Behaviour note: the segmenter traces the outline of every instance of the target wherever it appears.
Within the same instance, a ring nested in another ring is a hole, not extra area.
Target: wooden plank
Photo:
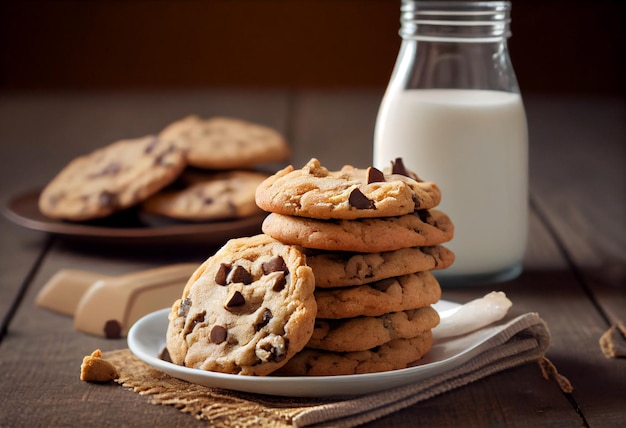
[[[291,113],[293,117],[292,133],[295,144],[294,161],[297,167],[304,165],[310,158],[315,157],[324,165],[331,169],[337,169],[348,163],[360,168],[369,167],[372,163],[374,125],[378,109],[383,93],[379,91],[347,91],[302,91],[297,93]]]
[[[607,424],[622,414],[611,397],[620,393],[619,382],[611,382],[611,374],[622,380],[625,375],[622,368],[615,369],[599,352],[597,340],[605,325],[603,318],[586,296],[586,292],[576,275],[572,273],[558,245],[554,243],[553,238],[539,219],[533,216],[531,236],[526,261],[526,271],[521,278],[499,286],[515,301],[516,310],[521,312],[538,311],[554,331],[554,344],[548,355],[574,384],[576,388],[572,396],[586,404],[592,418]],[[320,143],[332,148],[336,157],[331,160],[340,164],[356,152],[362,161],[369,159],[367,149],[359,150],[359,141],[370,140],[365,134],[356,138],[337,138],[336,130],[341,119],[336,116],[337,101],[318,93],[302,101],[302,110],[317,113],[304,115],[306,122],[300,123],[298,141],[310,141],[306,147],[312,152],[316,149],[323,154]],[[358,103],[358,107],[346,107],[344,111],[349,112],[350,123],[370,124],[377,107],[371,98],[369,108],[365,99]],[[468,289],[444,290],[444,298],[461,301],[467,301],[480,296],[493,289],[493,285]],[[540,123],[530,121],[532,136],[541,125],[553,131],[560,128],[559,121],[551,122],[551,127],[544,124],[547,113],[540,103],[528,105],[530,117],[535,118],[535,109],[545,120]],[[581,366],[597,367],[598,374],[607,382],[607,389],[598,393],[593,375],[580,370]],[[531,162],[535,171],[537,161],[536,154],[542,153],[535,147],[548,144],[544,137],[531,140]],[[559,152],[555,152],[542,160],[553,165],[560,165]],[[532,189],[534,194],[550,184],[533,178]],[[520,413],[538,412],[531,406]],[[344,133],[355,132],[351,127],[345,126]],[[482,397],[478,402],[489,402],[488,397]],[[557,191],[564,183],[552,186]],[[510,382],[515,385],[519,379],[515,378]],[[560,401],[552,399],[551,406]],[[517,397],[520,402],[528,399]],[[503,391],[509,386],[502,384]]]
[[[383,419],[372,426],[441,425],[485,426],[489,425],[534,426],[539,422],[535,416],[539,410],[558,413],[565,427],[580,423],[580,419],[555,385],[542,379],[538,367],[518,368],[484,380],[417,405]],[[363,165],[371,164],[371,144],[375,117],[380,97],[375,93],[365,96],[317,93],[304,93],[296,107],[296,123],[294,139],[303,145],[297,155],[305,159],[307,154],[326,157],[320,161],[329,163],[336,168],[348,162]],[[535,304],[537,293],[545,284],[533,283],[531,287],[524,285],[530,273],[515,281],[506,284],[467,288],[444,289],[443,298],[454,301],[465,302],[481,296],[494,289],[503,289],[511,295],[518,313],[541,310],[553,304],[545,303],[538,308]],[[546,255],[539,262],[545,262],[546,258],[552,258],[552,265],[564,265],[555,245],[550,246],[551,238],[533,216],[531,259],[531,267],[535,246]],[[586,303],[585,294],[578,292],[577,297]],[[569,278],[570,283],[575,283],[574,278]],[[434,412],[433,408],[446,410]]]
[[[203,117],[218,115],[230,116],[258,122],[285,132],[287,127],[287,91],[211,89],[176,92],[165,92],[45,94],[5,94],[0,100],[0,156],[2,163],[0,170],[0,198],[3,206],[10,197],[44,185],[73,158],[122,138],[132,138],[159,131],[170,122],[190,114],[197,114]],[[0,262],[2,287],[0,287],[0,317],[6,313],[22,281],[26,277],[42,247],[45,235],[24,230],[2,218],[0,224],[2,258]]]
[[[107,340],[74,331],[71,318],[36,308],[34,303],[37,293],[49,277],[60,268],[81,269],[114,275],[181,261],[202,261],[215,250],[209,244],[205,248],[143,247],[121,243],[117,246],[57,239],[34,276],[28,279],[28,271],[44,245],[47,235],[23,229],[3,219],[0,224],[3,237],[0,248],[3,252],[0,294],[2,314],[7,312],[19,285],[27,278],[30,286],[0,348],[0,359],[3,373],[0,391],[0,424],[11,426],[201,426],[195,419],[170,407],[149,405],[147,399],[116,386],[89,385],[78,379],[82,357],[97,348],[108,350],[127,347],[125,340]],[[131,137],[158,130],[168,122],[192,113],[204,116],[225,115],[243,118],[285,130],[287,102],[284,92],[243,91],[216,91],[169,94],[101,94],[12,96],[0,100],[0,137],[3,163],[2,192],[8,195],[43,184],[72,158],[120,138]]]
[[[587,287],[602,308],[609,322],[626,319],[626,295],[623,291],[626,286],[626,168],[626,129],[624,125],[626,110],[622,99],[618,97],[579,99],[558,98],[529,100],[528,107],[531,137],[541,143],[533,145],[531,172],[535,201],[556,235],[562,240],[563,248],[572,264],[576,266]],[[550,117],[551,125],[546,123],[546,117]]]
[[[536,206],[557,242],[565,260],[564,269],[571,269],[581,291],[592,297],[594,308],[578,308],[572,297],[573,290],[562,285],[562,273],[553,272],[553,285],[545,284],[560,291],[550,301],[567,299],[569,307],[559,310],[560,322],[573,324],[575,341],[556,335],[555,344],[560,348],[559,367],[569,376],[576,388],[574,396],[591,426],[617,426],[625,420],[622,406],[617,407],[614,397],[620,396],[626,383],[626,362],[622,360],[607,360],[600,351],[597,341],[610,323],[626,319],[626,296],[623,291],[626,284],[626,206],[623,199],[626,194],[625,169],[626,151],[623,121],[624,115],[624,102],[618,98],[582,99],[530,99],[527,107],[531,131],[531,185]],[[546,272],[541,272],[541,277],[548,278]],[[547,298],[548,289],[541,293]]]
[[[4,323],[9,321],[8,317],[12,316],[12,308],[20,297],[21,289],[24,281],[35,267],[36,261],[45,246],[46,237],[40,233],[25,231],[1,216],[0,221],[0,298],[0,330],[4,327]],[[35,147],[23,144],[16,138],[19,133],[19,128],[15,123],[20,114],[14,110],[14,105],[8,97],[2,96],[0,100],[0,157],[2,164],[0,171],[0,203],[3,208],[8,199],[14,192],[35,182],[33,178],[37,173],[39,160]],[[22,125],[29,121],[29,117],[23,117]]]
[[[617,426],[623,419],[622,401],[618,400],[626,380],[624,360],[606,360],[599,351],[596,339],[606,326],[604,318],[587,296],[585,285],[571,268],[554,236],[541,218],[533,214],[524,274],[517,279],[502,284],[444,290],[444,299],[462,302],[481,296],[494,289],[504,290],[514,303],[513,313],[538,312],[547,322],[553,334],[553,344],[547,355],[561,372],[571,380],[575,388],[571,396],[563,395],[554,382],[544,380],[538,368],[532,364],[507,371],[411,407],[374,423],[369,426],[412,426],[426,423],[439,426],[476,426],[495,425],[520,426]],[[148,405],[146,399],[115,387],[86,385],[78,380],[78,367],[83,356],[98,347],[104,350],[125,347],[124,340],[106,340],[74,332],[70,318],[33,308],[36,293],[50,275],[62,267],[81,268],[109,273],[120,273],[185,258],[201,258],[204,254],[188,250],[170,258],[169,250],[152,249],[143,254],[134,247],[111,253],[111,248],[56,242],[36,275],[5,340],[0,347],[2,378],[0,419],[10,425],[169,425],[198,425],[193,418],[170,408]],[[380,93],[350,93],[339,96],[329,93],[295,93],[290,111],[282,95],[261,100],[277,107],[272,113],[247,104],[260,100],[243,94],[219,98],[236,111],[248,111],[251,116],[265,117],[287,131],[295,145],[295,161],[305,162],[312,153],[335,168],[352,158],[355,165],[367,165],[371,158],[371,136]],[[115,107],[118,103],[130,118],[134,109],[142,106],[163,118],[180,113],[191,100],[204,100],[201,96],[158,96],[120,97],[126,104],[98,96],[92,99],[77,96],[65,104],[34,98],[37,102],[20,107],[22,113],[56,107],[53,118],[59,121],[58,129],[52,119],[39,119],[40,130],[25,130],[27,144],[37,147],[33,140],[39,132],[52,131],[68,137],[69,143],[55,159],[60,160],[81,148],[78,138],[83,134],[71,129],[71,123],[78,118],[90,121],[94,127],[81,128],[111,133],[105,121],[84,117],[81,110],[107,112],[110,118],[116,116]],[[16,234],[12,245],[41,249],[40,235],[14,228]],[[34,183],[55,167],[46,166],[47,159],[33,160],[43,171],[26,178]],[[533,196],[550,184],[548,179],[532,179]],[[9,124],[7,135],[19,136],[19,126]],[[32,403],[42,397],[55,397],[57,401],[47,400],[39,407]],[[26,159],[27,151],[18,149],[14,159]],[[147,129],[153,119],[137,119]],[[128,126],[121,115],[114,122]],[[21,125],[28,125],[27,116],[22,116]],[[11,183],[18,183],[20,175],[16,175]],[[218,108],[211,102],[207,110]],[[558,156],[552,162],[559,165]],[[25,260],[17,255],[14,260]]]

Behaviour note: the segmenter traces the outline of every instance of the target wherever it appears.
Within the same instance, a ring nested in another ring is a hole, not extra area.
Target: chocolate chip
[[[96,178],[104,176],[113,176],[117,174],[121,171],[122,167],[122,165],[118,162],[112,162],[108,164],[103,168],[103,169],[98,172],[91,174],[88,175],[89,178]]]
[[[402,175],[408,177],[410,177],[410,175],[404,166],[402,158],[396,158],[396,160],[391,162],[392,168],[392,174],[397,174]]]
[[[272,290],[276,292],[279,292],[284,289],[285,286],[287,282],[286,278],[284,274],[281,275],[276,277],[272,286]]]
[[[144,150],[144,153],[149,154],[155,149],[158,143],[158,139],[159,138],[155,137],[149,141]]]
[[[257,356],[261,357],[263,361],[264,360],[270,362],[279,362],[285,359],[287,355],[288,343],[287,339],[283,338],[280,340],[268,340],[264,342],[259,342],[257,351]],[[263,351],[259,353],[258,351]]]
[[[167,347],[164,347],[158,355],[158,358],[164,361],[169,362],[171,363],[172,361],[169,351]]]
[[[273,317],[271,310],[266,308],[263,312],[261,318],[261,320],[255,325],[255,329],[257,332],[261,330],[264,326],[266,326]]]
[[[420,207],[421,203],[417,195],[413,195],[412,199],[414,203],[415,210],[418,210]]]
[[[154,158],[154,160],[153,164],[156,166],[168,166],[167,162],[165,161],[167,154],[168,153],[163,153],[158,156]]]
[[[154,165],[167,167],[172,166],[172,164],[168,162],[168,155],[173,152],[175,151],[175,147],[172,145],[170,145],[167,150],[160,154],[154,158]]]
[[[105,324],[103,330],[107,339],[117,339],[121,337],[121,332],[122,328],[120,323],[116,320],[108,320]]]
[[[210,334],[210,340],[212,343],[219,344],[225,341],[227,336],[227,330],[223,327],[219,325],[216,325],[211,329]]]
[[[242,266],[238,265],[229,274],[227,279],[227,283],[242,283],[246,285],[252,283],[253,279],[250,273]]]
[[[275,362],[279,362],[285,359],[287,355],[287,350],[289,346],[289,342],[287,338],[284,338],[284,348],[274,347],[272,348],[271,352],[272,358],[271,360]]]
[[[349,200],[349,204],[354,207],[358,209],[376,209],[375,203],[367,198],[357,187],[350,193]]]
[[[206,313],[204,312],[202,312],[197,314],[190,324],[191,328],[189,329],[193,330],[197,324],[204,322]]]
[[[367,182],[368,184],[376,182],[385,182],[385,178],[383,172],[373,167],[369,167],[367,170]]]
[[[63,198],[55,194],[56,195],[51,195],[48,199],[48,203],[53,207],[55,207],[60,199],[62,199]]]
[[[214,203],[215,201],[215,199],[211,197],[206,197],[202,199],[202,203],[205,205],[210,205]]]
[[[192,303],[190,298],[187,297],[181,301],[181,303],[178,309],[178,316],[182,317],[186,317],[188,313]]]
[[[281,256],[276,256],[266,262],[262,263],[262,269],[265,275],[273,272],[277,272],[281,271],[287,273],[289,272],[284,260]]]
[[[429,211],[427,210],[419,210],[417,211],[416,211],[418,216],[423,223],[425,223],[429,224],[429,223],[432,219],[432,217]]]
[[[272,348],[271,353],[272,356],[271,361],[275,362],[279,362],[285,359],[286,358],[286,354],[276,349],[278,348]]]
[[[223,263],[221,263],[215,276],[215,281],[218,285],[222,285],[223,286],[227,284],[227,278],[230,271],[231,267]]]
[[[98,198],[101,206],[113,208],[117,206],[118,202],[118,197],[116,193],[104,190],[100,194]]]
[[[393,278],[388,278],[390,279],[385,279],[377,282],[374,286],[375,289],[381,292],[387,292],[387,290],[397,281]]]
[[[235,291],[230,298],[226,304],[226,307],[229,308],[239,306],[241,306],[245,304],[245,299],[243,295],[239,291]]]
[[[203,312],[195,314],[193,319],[189,320],[188,321],[185,325],[185,327],[183,331],[183,336],[186,336],[185,337],[193,331],[198,324],[204,322],[206,312],[203,311]]]

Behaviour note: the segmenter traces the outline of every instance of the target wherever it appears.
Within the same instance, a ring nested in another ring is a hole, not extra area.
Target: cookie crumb
[[[603,334],[599,340],[600,347],[604,355],[608,358],[622,358],[626,357],[626,328],[625,324],[621,322],[618,322],[613,325]]]
[[[119,375],[115,367],[109,362],[103,359],[102,358],[102,353],[100,349],[96,349],[91,355],[84,357],[81,366],[80,378],[82,381],[93,382],[107,382],[118,378]]]

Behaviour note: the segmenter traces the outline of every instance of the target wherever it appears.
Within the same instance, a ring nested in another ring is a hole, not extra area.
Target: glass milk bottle
[[[502,1],[405,1],[401,5],[401,48],[377,117],[374,142],[374,165],[379,168],[388,167],[393,159],[401,156],[406,167],[416,172],[424,180],[437,182],[442,192],[442,201],[438,209],[448,214],[455,226],[455,238],[445,245],[455,252],[456,260],[450,268],[435,272],[443,286],[450,285],[503,281],[519,275],[526,245],[528,208],[528,136],[525,112],[507,48],[511,3]]]

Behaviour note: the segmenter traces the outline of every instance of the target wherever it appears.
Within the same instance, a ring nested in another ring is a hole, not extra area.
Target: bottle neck
[[[401,11],[401,28],[399,33],[404,40],[414,40],[465,43],[485,43],[502,41],[511,36],[509,25],[511,5],[509,1],[422,1],[402,0]]]
[[[415,1],[403,0],[401,10],[401,25],[400,34],[403,40],[392,78],[391,84],[398,89],[430,89],[434,88],[457,89],[485,89],[520,93],[508,52],[507,39],[510,35],[510,3],[505,1]]]

